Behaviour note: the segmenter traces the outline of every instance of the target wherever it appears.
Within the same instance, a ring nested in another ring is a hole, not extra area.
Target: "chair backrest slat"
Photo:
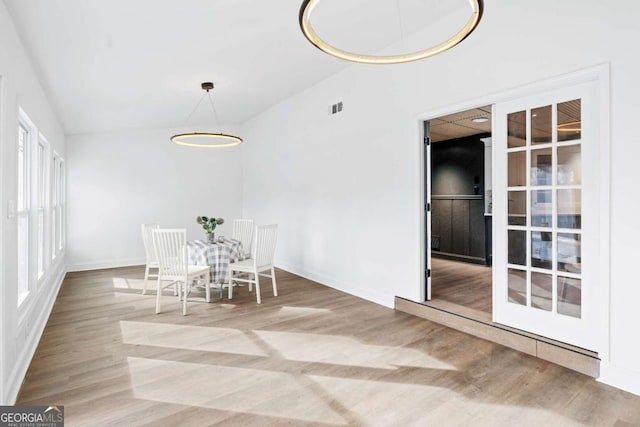
[[[247,254],[249,254],[252,248],[252,243],[254,235],[254,221],[250,219],[236,219],[233,223],[233,234],[232,238],[241,242],[243,251]]]
[[[153,223],[142,224],[142,234],[147,264],[158,261],[156,252],[154,247],[152,234],[153,230],[159,229],[159,222],[151,222]]]
[[[276,223],[271,225],[259,226],[255,227],[255,232],[253,250],[253,254],[255,262],[258,267],[262,266],[273,265],[277,240],[277,231],[278,227]]]
[[[163,276],[184,277],[187,273],[187,259],[186,236],[186,229],[158,229],[153,231],[153,239],[161,271]]]

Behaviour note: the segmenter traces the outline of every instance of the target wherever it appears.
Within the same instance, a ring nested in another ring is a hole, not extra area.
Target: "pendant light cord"
[[[218,124],[219,132],[222,133],[223,133],[221,125],[221,123],[218,117],[217,110],[216,110],[211,96],[208,90],[207,89],[207,93],[211,107],[213,111],[215,118],[217,126]]]
[[[192,116],[198,108],[204,98],[208,93],[208,90],[200,99],[198,103],[197,103],[195,107],[188,116],[184,123],[183,123],[182,127],[185,127]]]
[[[215,121],[220,133],[223,133],[220,121],[216,110],[209,90],[207,90],[205,94],[201,97],[199,101],[183,123],[182,127],[186,126],[193,115],[198,109],[202,102],[205,97],[208,96],[209,102],[214,115]]]

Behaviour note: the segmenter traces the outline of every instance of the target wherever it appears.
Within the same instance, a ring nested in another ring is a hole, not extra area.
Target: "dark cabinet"
[[[487,256],[486,227],[484,211],[484,145],[479,136],[433,143],[431,148],[432,206],[431,215],[432,237],[431,241],[433,254],[439,253],[448,257],[484,264]]]
[[[451,198],[440,196],[432,196],[432,250],[449,255],[457,255],[484,263],[486,251],[484,208],[484,202],[481,197],[465,198]]]
[[[485,215],[485,264],[488,266],[492,266],[492,216],[488,214],[489,215]]]

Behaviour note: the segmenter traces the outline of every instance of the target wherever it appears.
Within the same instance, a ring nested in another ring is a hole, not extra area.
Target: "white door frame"
[[[5,306],[6,302],[4,271],[5,273],[3,251],[4,244],[0,241],[0,405],[5,405],[9,403],[5,401],[5,344],[5,333],[4,328],[7,323],[4,317],[6,312]],[[5,151],[5,121],[4,116],[5,112],[4,95],[4,80],[2,75],[0,75],[0,162],[2,173],[0,173],[0,204],[2,207],[0,214],[0,235],[4,236],[5,230],[3,226],[6,219],[5,215],[9,212],[5,212],[4,195],[4,174],[5,169],[4,165]]]
[[[600,124],[599,147],[599,174],[598,181],[600,190],[599,241],[600,246],[599,253],[600,272],[598,278],[600,285],[597,294],[601,303],[599,315],[599,327],[596,332],[598,345],[596,350],[602,362],[608,363],[610,359],[610,318],[611,314],[610,295],[611,290],[610,281],[610,185],[611,178],[610,153],[610,63],[606,63],[555,77],[526,84],[515,88],[422,113],[416,117],[419,128],[419,144],[415,144],[420,154],[416,156],[421,177],[418,196],[420,208],[425,204],[425,165],[423,151],[423,143],[424,137],[423,122],[454,113],[514,99],[585,82],[597,81],[598,89],[598,113]],[[421,264],[419,274],[419,292],[420,302],[425,301],[426,278],[424,274],[430,244],[425,240],[426,230],[425,215],[420,213],[420,254]],[[492,130],[495,129],[495,114],[492,114]],[[495,179],[492,177],[492,186],[495,191]],[[493,228],[493,238],[497,230]]]
[[[432,226],[431,228],[432,215],[430,203],[431,203],[431,175],[425,175],[423,166],[423,184],[424,212],[422,219],[424,225],[423,240],[425,243],[425,250],[422,254],[422,259],[425,264],[423,277],[425,282],[421,289],[424,294],[423,301],[428,301],[432,299],[432,290],[431,286],[432,282],[431,274],[431,246]],[[422,157],[423,165],[428,165],[431,163],[431,137],[424,134],[425,129],[429,128],[430,135],[430,124],[427,125],[427,121],[423,121],[421,128],[423,132],[423,155]]]

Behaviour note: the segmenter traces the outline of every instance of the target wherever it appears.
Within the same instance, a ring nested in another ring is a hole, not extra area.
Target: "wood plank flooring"
[[[232,301],[190,302],[188,316],[182,317],[178,300],[167,291],[161,315],[154,314],[155,294],[140,295],[143,268],[125,268],[69,274],[66,278],[22,388],[17,404],[64,404],[67,426],[135,425],[172,426],[267,426],[271,425],[438,426],[621,426],[640,425],[640,397],[598,383],[589,377],[420,318],[391,310],[278,270],[279,297],[273,297],[269,286],[263,286],[263,304],[258,306],[246,287],[237,290]]]
[[[492,268],[486,266],[433,257],[432,262],[432,302],[446,310],[460,311],[460,313],[478,320],[491,320],[492,306]]]

